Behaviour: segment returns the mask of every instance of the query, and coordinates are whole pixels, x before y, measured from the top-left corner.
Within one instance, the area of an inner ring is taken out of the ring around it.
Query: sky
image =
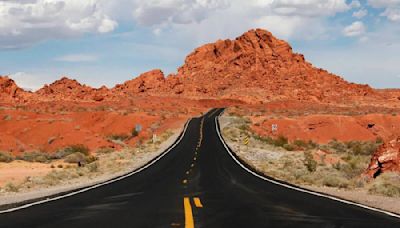
[[[377,88],[400,88],[400,0],[224,0],[0,0],[0,75],[9,75],[23,88],[35,90],[58,79],[62,76],[67,76],[94,87],[105,85],[110,87],[131,79],[148,70],[159,68],[166,74],[173,73],[183,64],[186,56],[196,47],[220,39],[232,39],[253,28],[262,28],[270,31],[277,37],[288,41],[296,52],[302,53],[314,66],[322,68],[339,75],[352,82],[367,84]]]

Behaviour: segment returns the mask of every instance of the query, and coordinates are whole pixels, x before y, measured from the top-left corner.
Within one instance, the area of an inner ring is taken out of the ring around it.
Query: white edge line
[[[400,215],[391,212],[376,208],[346,200],[342,199],[332,196],[300,188],[279,182],[258,174],[248,168],[239,161],[232,153],[222,137],[219,129],[218,118],[222,115],[222,111],[219,116],[215,118],[215,120],[216,130],[219,137],[229,155],[232,157],[235,162],[245,170],[255,176],[259,178],[274,184],[298,191],[310,194],[317,196],[326,198],[337,201],[343,203],[356,206],[385,214],[393,217],[400,218]]]
[[[111,180],[101,183],[73,192],[63,195],[52,198],[50,198],[31,203],[23,205],[18,207],[12,208],[6,210],[0,211],[0,214],[8,213],[27,208],[37,205],[61,199],[75,195],[106,185],[113,183],[120,180],[124,179],[140,172],[146,169],[158,161],[162,158],[169,152],[176,147],[176,145],[180,143],[185,135],[186,132],[191,119],[189,119],[186,123],[183,131],[180,137],[169,148],[160,155],[145,165],[131,172]]]

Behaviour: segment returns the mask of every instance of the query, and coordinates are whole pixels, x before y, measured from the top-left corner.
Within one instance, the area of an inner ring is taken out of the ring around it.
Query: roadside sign
[[[138,124],[136,124],[135,128],[136,132],[140,132],[142,129],[142,125]]]
[[[278,130],[278,124],[272,124],[272,131],[274,132]]]

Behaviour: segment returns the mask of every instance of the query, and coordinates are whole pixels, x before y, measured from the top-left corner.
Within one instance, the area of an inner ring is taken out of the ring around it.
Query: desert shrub
[[[107,138],[111,140],[116,140],[123,141],[129,138],[129,135],[125,134],[111,134],[113,135],[109,135]]]
[[[285,144],[282,146],[285,150],[289,151],[293,151],[295,149],[293,145],[289,144]]]
[[[293,145],[297,147],[298,148],[308,148],[308,145],[305,141],[296,139],[296,140],[293,141]]]
[[[349,185],[349,181],[344,178],[339,177],[335,176],[334,176],[329,175],[325,176],[322,182],[323,185],[325,186],[332,187],[347,188]]]
[[[98,162],[95,162],[91,163],[86,166],[89,172],[97,172],[98,170],[99,165]]]
[[[258,135],[255,135],[254,138],[259,141],[269,144],[273,144],[274,140],[270,137],[269,136],[267,137],[262,137]]]
[[[78,152],[70,154],[64,158],[64,161],[68,163],[84,163],[86,161],[86,157],[85,154]]]
[[[334,150],[334,151],[339,153],[343,153],[347,151],[347,147],[344,143],[340,142],[335,139],[331,141],[328,144],[328,148],[330,148]]]
[[[52,171],[47,174],[47,175],[43,177],[40,183],[45,185],[52,186],[56,185],[62,182],[64,180],[73,178],[69,175],[69,173],[63,170],[52,170]]]
[[[377,137],[375,142],[377,143],[375,144],[383,144],[383,142],[384,142],[382,137]]]
[[[5,115],[3,118],[3,120],[8,121],[12,120],[12,117],[9,115]]]
[[[18,192],[20,187],[10,182],[8,183],[4,186],[4,190],[7,192]]]
[[[372,142],[368,141],[364,142],[358,141],[348,141],[350,142],[346,142],[346,144],[350,153],[352,153],[356,155],[371,155],[377,150],[378,146],[376,142]]]
[[[304,165],[310,173],[311,172],[315,172],[317,168],[317,163],[313,158],[312,153],[310,151],[306,151],[305,153],[304,151]]]
[[[278,138],[277,138],[273,141],[273,145],[277,146],[278,147],[282,147],[286,144],[288,144],[288,139],[284,136],[280,135],[282,136],[278,136]]]
[[[313,141],[311,140],[309,140],[308,143],[308,148],[311,149],[317,148],[319,145]]]
[[[392,197],[400,197],[400,175],[395,173],[383,173],[383,174],[377,177],[374,181],[374,182],[370,188],[368,189],[369,193],[387,196]]]
[[[106,154],[110,153],[114,151],[114,149],[107,147],[102,147],[98,149],[97,148],[96,154]]]
[[[19,160],[21,160],[29,162],[34,162],[47,163],[51,161],[52,160],[52,156],[48,154],[43,152],[38,152],[38,151],[36,152],[28,152],[21,154],[23,155],[17,156],[18,161]]]
[[[94,156],[87,156],[85,160],[85,162],[89,164],[94,162],[98,160],[98,158]]]
[[[57,167],[58,168],[63,168],[63,165],[62,164],[58,164]]]
[[[14,159],[12,155],[8,153],[4,152],[0,152],[0,162],[9,163],[13,161]]]
[[[80,153],[84,155],[89,155],[89,149],[87,146],[80,144],[75,144],[77,145],[72,145],[57,151],[54,156],[55,158],[59,159],[64,158],[70,155],[71,154],[76,153]]]
[[[249,126],[246,124],[241,124],[238,128],[242,131],[247,132],[249,130]]]

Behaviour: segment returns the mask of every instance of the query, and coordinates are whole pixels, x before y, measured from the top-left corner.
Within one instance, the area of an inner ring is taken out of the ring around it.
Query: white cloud
[[[398,22],[396,21],[400,21],[400,0],[368,0],[368,4],[375,8],[383,8],[385,9],[383,13],[380,14],[380,16],[383,16],[387,18],[388,20]]]
[[[9,76],[10,78],[14,80],[19,87],[24,89],[27,90],[34,91],[41,88],[46,82],[42,80],[45,78],[30,73],[24,72],[17,72],[10,75]]]
[[[348,5],[352,8],[360,8],[361,6],[361,5],[360,1],[356,0],[354,0]]]
[[[368,4],[372,6],[373,7],[378,8],[382,8],[398,6],[400,5],[400,0],[368,0]]]
[[[0,1],[0,48],[19,48],[29,46],[35,43],[51,38],[61,38],[78,36],[84,33],[103,33],[112,31],[117,27],[117,22],[112,19],[102,11],[101,0],[30,0],[28,1]]]
[[[187,24],[196,23],[201,21],[205,19],[208,14],[215,10],[222,9],[226,8],[229,4],[227,0],[191,0],[187,1],[183,0],[166,0],[162,1],[156,0],[148,0],[146,1],[134,1],[136,6],[133,14],[135,19],[138,24],[146,26],[150,26],[154,25],[170,23],[177,24]]]
[[[98,60],[98,56],[94,55],[82,54],[70,54],[72,55],[67,55],[59,57],[55,59],[56,61],[71,62],[93,62]]]
[[[343,33],[345,36],[352,37],[363,35],[366,31],[366,26],[361,21],[358,21],[354,22],[350,25],[346,27],[343,29]]]
[[[386,8],[384,12],[380,15],[383,16],[387,17],[390,21],[400,21],[400,8]]]
[[[323,1],[317,0],[309,0],[305,1],[299,0],[275,0],[271,2],[271,6],[274,12],[281,15],[314,16],[331,16],[337,13],[346,11],[350,9],[350,6],[346,4],[346,0],[327,0]]]
[[[360,19],[368,15],[368,10],[366,9],[360,9],[360,10],[353,12],[352,16],[356,18]]]

